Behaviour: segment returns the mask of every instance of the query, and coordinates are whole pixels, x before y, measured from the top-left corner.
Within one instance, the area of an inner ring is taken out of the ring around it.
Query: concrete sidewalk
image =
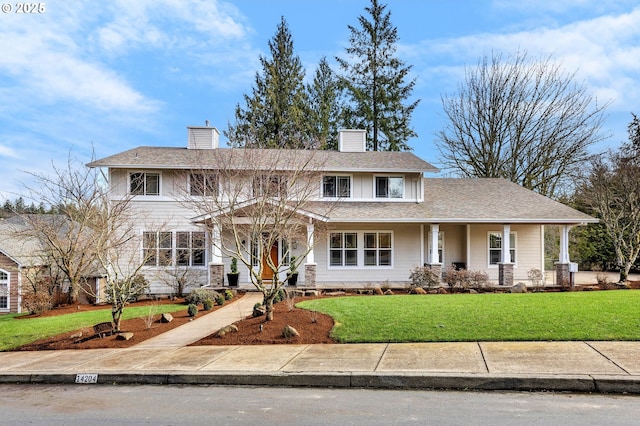
[[[459,343],[287,345],[162,347],[26,352],[0,352],[0,383],[74,383],[79,374],[96,374],[97,384],[197,384],[220,385],[346,387],[363,388],[494,390],[530,391],[534,390],[619,393],[640,393],[640,342],[469,342]]]

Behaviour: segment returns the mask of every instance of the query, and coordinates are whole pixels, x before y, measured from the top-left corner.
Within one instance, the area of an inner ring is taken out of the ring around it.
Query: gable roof
[[[168,147],[155,147],[142,146],[88,163],[89,167],[133,168],[146,169],[216,169],[220,163],[226,168],[242,169],[250,165],[262,164],[266,170],[277,165],[277,169],[285,171],[299,169],[308,162],[312,162],[318,170],[338,172],[353,172],[357,171],[378,172],[438,172],[437,168],[410,152],[369,151],[363,152],[342,152],[326,150],[224,148],[210,149],[195,149]],[[247,162],[250,157],[253,161]]]
[[[330,222],[361,222],[414,223],[418,222],[447,223],[520,223],[571,224],[598,223],[597,219],[504,179],[480,178],[473,179],[457,178],[424,178],[424,202],[419,203],[409,202],[361,202],[347,201],[338,203],[331,212]]]
[[[41,255],[45,248],[37,238],[29,237],[24,237],[23,235],[29,227],[21,216],[14,216],[6,219],[0,219],[0,250],[20,266],[32,266],[41,264]]]

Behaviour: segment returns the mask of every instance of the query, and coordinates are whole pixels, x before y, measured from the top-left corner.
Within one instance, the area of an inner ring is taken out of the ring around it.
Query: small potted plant
[[[296,262],[296,257],[292,256],[290,260],[290,269],[288,274],[287,275],[287,282],[289,286],[296,286],[298,277],[297,266],[295,260]]]
[[[238,287],[239,275],[237,263],[237,258],[233,257],[231,261],[230,269],[230,273],[227,273],[227,277],[228,281],[230,287]]]

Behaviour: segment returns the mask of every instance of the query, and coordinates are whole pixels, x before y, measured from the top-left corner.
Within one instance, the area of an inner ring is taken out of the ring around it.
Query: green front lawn
[[[91,327],[98,323],[111,321],[111,308],[56,316],[22,319],[16,319],[17,314],[0,315],[0,351],[10,350],[31,342],[86,327]],[[150,306],[141,306],[139,307],[128,307],[124,309],[122,320],[148,316]],[[155,313],[173,312],[187,309],[185,304],[163,304],[154,306]]]
[[[336,324],[331,336],[344,343],[384,342],[498,341],[591,340],[640,340],[640,289],[617,291],[572,292],[562,293],[418,295],[375,296],[361,296],[317,299],[298,303],[299,307],[328,314],[334,318]]]

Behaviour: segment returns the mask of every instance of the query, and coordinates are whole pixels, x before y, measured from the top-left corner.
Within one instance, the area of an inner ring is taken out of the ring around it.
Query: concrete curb
[[[199,385],[244,386],[297,387],[393,389],[403,390],[418,389],[497,391],[547,391],[587,393],[640,394],[640,376],[550,375],[546,376],[479,374],[464,375],[458,374],[429,374],[408,372],[368,373],[359,372],[309,373],[253,372],[229,372],[197,373],[181,372],[145,373],[113,372],[98,373],[97,384],[122,385],[138,384],[163,385]],[[75,384],[76,374],[55,373],[51,374],[37,373],[0,373],[0,384]]]

